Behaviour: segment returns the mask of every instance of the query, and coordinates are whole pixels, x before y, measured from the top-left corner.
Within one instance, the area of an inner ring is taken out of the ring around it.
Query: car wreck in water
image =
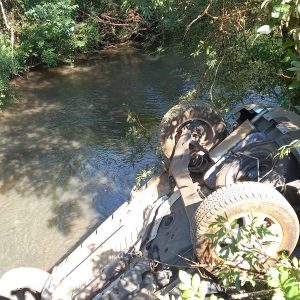
[[[291,254],[296,248],[299,236],[300,172],[300,148],[294,148],[281,160],[278,156],[278,149],[300,138],[300,116],[283,108],[254,105],[246,105],[233,112],[235,118],[234,129],[228,136],[226,125],[222,117],[205,102],[187,102],[173,107],[162,119],[160,129],[160,141],[162,150],[165,156],[165,172],[149,181],[76,248],[48,272],[27,268],[17,268],[6,273],[0,280],[0,295],[10,299],[14,297],[12,292],[33,290],[42,299],[155,299],[165,295],[178,296],[178,268],[189,268],[190,262],[196,262],[201,266],[205,266],[209,274],[214,274],[214,263],[220,259],[220,254],[230,241],[225,239],[222,243],[213,246],[208,234],[213,234],[215,230],[211,225],[221,215],[229,225],[234,222],[236,232],[240,227],[255,221],[255,227],[264,224],[270,234],[246,246],[252,250],[258,245],[264,254],[262,264],[266,269],[273,263],[265,257],[277,258],[279,252],[286,251]],[[220,289],[209,276],[205,279],[210,283],[208,293],[219,293]],[[241,253],[240,266],[247,269]]]

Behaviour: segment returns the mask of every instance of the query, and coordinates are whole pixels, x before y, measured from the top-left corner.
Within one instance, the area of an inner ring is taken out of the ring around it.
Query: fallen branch
[[[92,15],[84,11],[80,10],[80,12],[86,15],[92,19],[106,25],[114,27],[128,27],[132,28],[136,26],[137,24],[141,23],[141,19],[137,18],[122,19],[114,17],[112,17],[106,14],[101,14],[100,16],[94,15]]]

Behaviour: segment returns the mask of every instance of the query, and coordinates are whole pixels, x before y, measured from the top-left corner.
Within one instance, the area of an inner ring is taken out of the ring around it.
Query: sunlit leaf
[[[278,11],[274,11],[271,13],[271,17],[275,19],[278,19],[280,16],[280,12]]]
[[[204,299],[208,291],[208,283],[205,281],[201,281],[199,290],[198,294],[200,298],[200,299]]]
[[[189,290],[187,290],[183,291],[182,296],[184,298],[191,298],[195,296],[195,291],[191,289]]]
[[[185,290],[191,289],[191,285],[186,285],[182,283],[181,282],[178,286],[179,289],[184,291]]]
[[[198,290],[200,283],[201,279],[200,281],[200,277],[198,273],[195,273],[192,278],[192,286],[195,291],[199,291]]]
[[[289,287],[284,291],[286,295],[289,299],[293,299],[294,297],[299,296],[299,286],[296,284],[292,285],[294,286]]]
[[[179,270],[179,278],[181,282],[182,283],[186,286],[190,286],[191,288],[191,275],[186,272],[182,270]]]
[[[282,291],[281,290],[277,290],[274,295],[273,294],[272,300],[286,300],[286,299]]]
[[[264,25],[260,27],[256,30],[257,33],[262,34],[269,34],[273,31],[272,30],[270,25]]]
[[[280,284],[279,280],[279,276],[280,272],[275,268],[274,269],[273,267],[269,269],[268,274],[269,276],[267,281],[269,286],[275,288],[277,288]]]
[[[298,268],[299,266],[299,262],[297,258],[298,257],[294,257],[292,260],[292,263],[295,268]]]

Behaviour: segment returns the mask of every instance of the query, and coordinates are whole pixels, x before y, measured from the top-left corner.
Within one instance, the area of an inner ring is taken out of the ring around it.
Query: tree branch
[[[13,56],[14,48],[14,30],[13,26],[9,24],[5,11],[4,7],[3,2],[4,1],[0,0],[0,6],[1,10],[5,25],[7,29],[10,33],[11,37],[11,48],[12,54]]]
[[[210,1],[202,13],[198,15],[195,19],[190,22],[186,28],[184,35],[184,37],[185,37],[187,33],[190,29],[192,25],[200,19],[206,14],[207,14],[209,9],[211,5],[213,0],[210,0]]]
[[[0,0],[0,4],[1,10],[3,17],[5,25],[8,31],[11,31],[11,27],[7,19],[7,18],[4,7],[2,0]]]

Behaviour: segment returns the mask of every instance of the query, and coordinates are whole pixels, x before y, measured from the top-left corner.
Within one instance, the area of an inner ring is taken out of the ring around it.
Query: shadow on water
[[[121,204],[128,198],[138,170],[154,161],[155,155],[147,148],[145,154],[133,167],[128,160],[131,149],[124,141],[127,129],[126,119],[127,115],[122,104],[127,103],[131,109],[141,116],[143,123],[150,127],[158,123],[162,115],[183,92],[190,87],[174,71],[185,63],[173,57],[164,57],[157,60],[143,53],[130,50],[104,53],[95,60],[82,62],[77,68],[61,67],[50,70],[42,69],[29,73],[25,79],[17,79],[15,83],[21,101],[0,114],[0,164],[1,168],[0,181],[0,215],[1,237],[0,256],[6,258],[0,269],[0,273],[10,268],[23,265],[47,268],[61,256],[89,229],[106,218]]]

